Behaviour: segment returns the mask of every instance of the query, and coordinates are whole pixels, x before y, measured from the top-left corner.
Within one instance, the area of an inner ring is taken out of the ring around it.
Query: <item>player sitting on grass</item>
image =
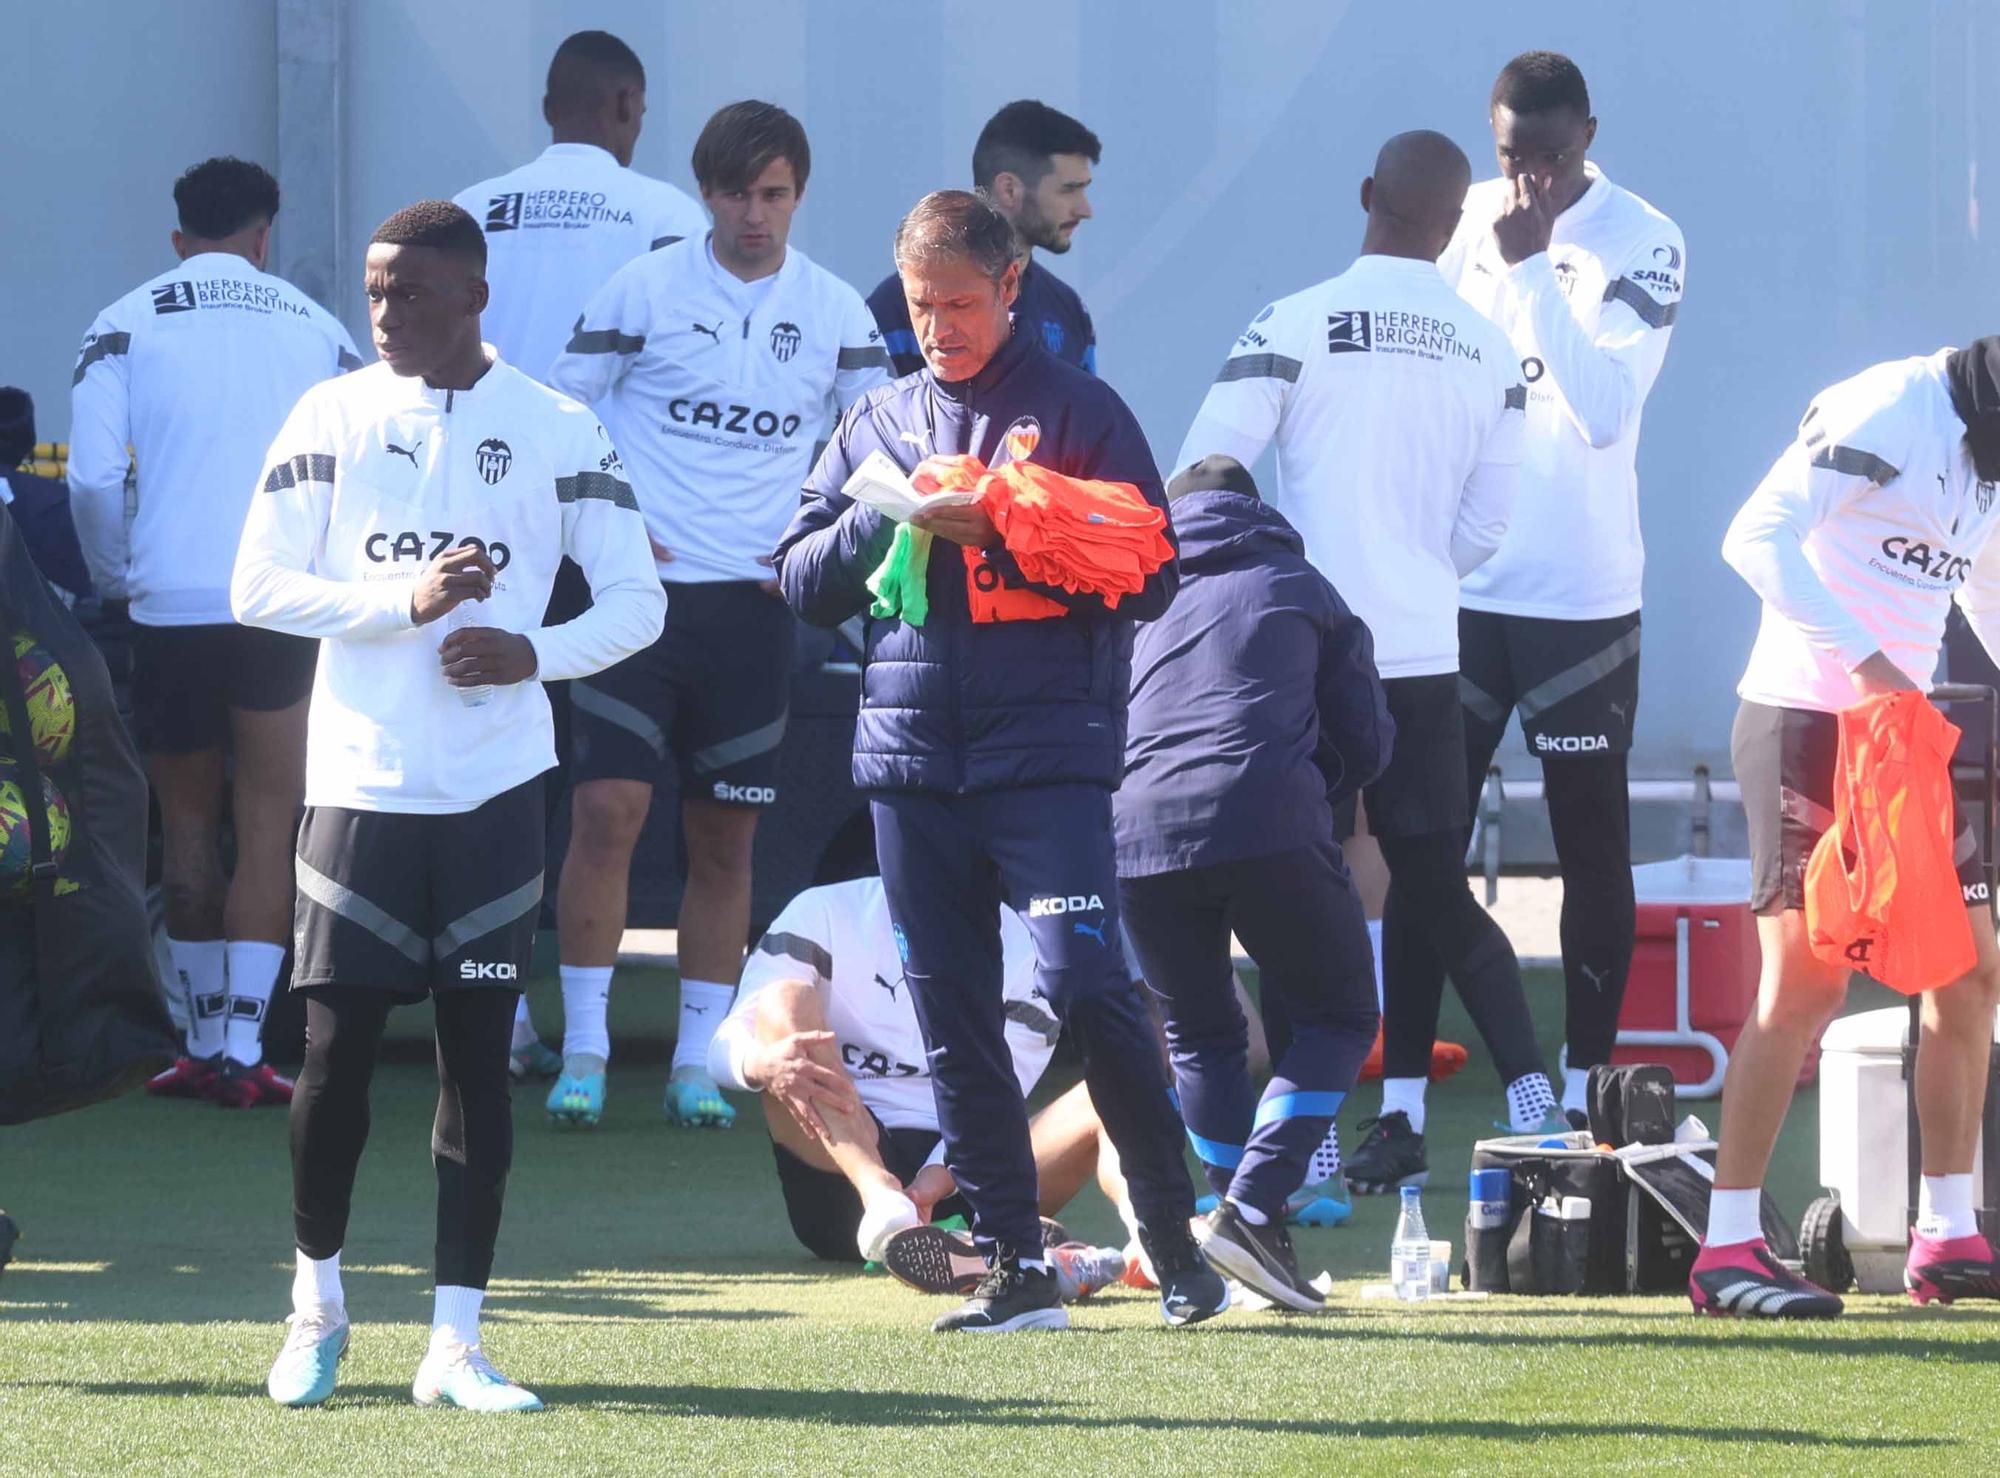
[[[736,1002],[712,1041],[708,1068],[721,1086],[761,1095],[789,1222],[800,1243],[821,1260],[882,1261],[892,1235],[967,1211],[945,1159],[927,1058],[900,962],[881,879],[868,875],[808,889],[788,903],[746,961]],[[1068,1201],[1096,1168],[1109,1196],[1122,1206],[1123,1187],[1082,1084],[1037,1116],[1032,1126],[1045,1213]],[[1034,951],[1024,925],[1011,911],[1001,911],[1007,1047],[1024,1095],[1032,1091],[1047,1066],[1061,1028],[1034,990]],[[963,1261],[975,1283],[986,1267],[967,1241],[940,1230],[911,1242],[892,1266],[907,1280],[935,1292],[963,1291],[955,1268]],[[1080,1298],[1123,1272],[1124,1253],[1070,1242],[1055,1222],[1043,1223],[1065,1297]]]

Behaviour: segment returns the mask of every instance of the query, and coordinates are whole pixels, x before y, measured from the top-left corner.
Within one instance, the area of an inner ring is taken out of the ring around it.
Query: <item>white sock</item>
[[[185,1039],[188,1056],[198,1059],[212,1058],[225,1050],[228,997],[226,944],[223,940],[183,941],[168,937],[169,950],[188,1006],[189,1028]]]
[[[564,1011],[563,1056],[588,1055],[608,1061],[610,1053],[607,1013],[613,967],[560,965],[559,972]]]
[[[1973,1176],[1969,1173],[1921,1177],[1917,1230],[1927,1237],[1948,1239],[1976,1235],[1978,1228],[1973,1202]]]
[[[1565,1112],[1573,1111],[1588,1114],[1588,1069],[1565,1068],[1561,1105]]]
[[[1384,1007],[1383,942],[1383,924],[1381,919],[1366,919],[1366,926],[1371,943],[1379,1013]]]
[[[324,1310],[344,1315],[344,1292],[341,1281],[339,1252],[326,1259],[315,1260],[302,1251],[297,1251],[292,1295],[294,1311],[301,1314]]]
[[[1728,1246],[1762,1239],[1761,1212],[1761,1187],[1725,1188],[1717,1186],[1711,1190],[1704,1247]]]
[[[1555,1093],[1545,1073],[1533,1072],[1522,1076],[1507,1085],[1506,1092],[1511,1127],[1517,1134],[1536,1130],[1556,1106]]]
[[[1427,1078],[1385,1078],[1383,1080],[1382,1116],[1401,1111],[1407,1115],[1411,1129],[1418,1134],[1424,1133],[1426,1118],[1425,1096],[1428,1084]]]
[[[434,1309],[431,1345],[434,1350],[440,1343],[451,1342],[471,1346],[479,1345],[479,1318],[485,1290],[453,1285],[437,1285],[434,1295]]]
[[[1231,1196],[1227,1198],[1229,1205],[1233,1207],[1241,1218],[1249,1225],[1259,1227],[1267,1225],[1269,1221],[1267,1214]]]
[[[684,979],[681,983],[681,997],[678,1036],[672,1062],[672,1069],[696,1068],[705,1073],[710,1043],[733,1002],[736,988],[733,984]]]
[[[533,1024],[525,993],[517,1001],[510,1049],[517,1052],[538,1042],[538,1037]]]
[[[226,946],[228,990],[228,1010],[225,1038],[227,1056],[248,1067],[263,1061],[262,1031],[267,1011],[286,952],[284,946],[262,941],[229,941]]]
[[[1341,1163],[1337,1123],[1330,1123],[1325,1137],[1310,1158],[1306,1185],[1317,1185],[1333,1181],[1339,1172]]]

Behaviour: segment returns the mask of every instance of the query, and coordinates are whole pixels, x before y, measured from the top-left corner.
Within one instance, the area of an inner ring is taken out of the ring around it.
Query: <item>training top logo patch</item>
[[[802,332],[796,324],[789,322],[780,322],[773,327],[770,337],[771,350],[780,362],[787,362],[794,357],[802,343]]]
[[[484,481],[490,485],[497,484],[507,473],[511,465],[511,450],[507,443],[497,438],[489,438],[480,442],[476,450],[476,457],[478,469]]]

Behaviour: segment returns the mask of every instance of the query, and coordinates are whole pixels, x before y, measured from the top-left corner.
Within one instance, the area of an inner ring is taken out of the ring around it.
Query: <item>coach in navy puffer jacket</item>
[[[1036,947],[1036,987],[1081,1046],[1091,1097],[1118,1152],[1169,1324],[1193,1323],[1226,1307],[1227,1289],[1204,1261],[1187,1228],[1194,1198],[1181,1147],[1182,1126],[1122,951],[1110,801],[1122,770],[1133,623],[1164,613],[1177,585],[1171,560],[1118,609],[1025,580],[983,511],[936,505],[918,516],[932,534],[925,624],[870,623],[853,777],[871,795],[878,859],[907,983],[931,1064],[944,1156],[911,1178],[903,1205],[888,1196],[865,1209],[863,1229],[914,1226],[943,1193],[962,1192],[993,1271],[965,1306],[938,1321],[938,1330],[1063,1327],[1068,1321],[1044,1254],[1027,1117],[1006,1044],[998,920],[1003,905],[1020,915]],[[1107,385],[1047,354],[1034,333],[1009,327],[1021,264],[1011,226],[988,201],[964,192],[939,192],[918,203],[897,230],[896,259],[927,368],[862,397],[843,417],[774,559],[786,598],[805,621],[828,626],[861,614],[870,603],[865,581],[886,557],[895,532],[887,519],[839,492],[854,468],[878,449],[908,473],[928,456],[971,453],[991,467],[1005,460],[1011,431],[1035,431],[1034,462],[1065,475],[1132,483],[1164,510],[1159,475],[1131,414]],[[978,547],[1007,583],[1059,601],[1066,613],[1037,620],[971,622],[962,547]]]
[[[971,624],[959,546],[940,538],[933,543],[928,574],[929,617],[921,628],[890,620],[870,623],[852,773],[859,789],[969,792],[1076,781],[1115,789],[1122,772],[1133,621],[1154,619],[1166,609],[1178,580],[1170,562],[1112,614],[1101,600],[1024,580],[1005,551],[988,551],[1009,582],[1057,599],[1072,611],[1066,618]],[[1107,384],[1049,354],[1032,333],[1014,333],[984,367],[964,381],[941,381],[927,369],[878,388],[850,406],[805,486],[803,502],[777,551],[784,594],[804,621],[828,627],[866,611],[870,598],[864,582],[888,553],[895,525],[876,510],[843,497],[840,488],[871,451],[880,450],[907,473],[931,454],[970,453],[991,467],[1006,462],[1005,433],[1025,421],[1040,426],[1034,462],[1070,476],[1131,483],[1158,507],[1167,505],[1148,445],[1130,411]]]

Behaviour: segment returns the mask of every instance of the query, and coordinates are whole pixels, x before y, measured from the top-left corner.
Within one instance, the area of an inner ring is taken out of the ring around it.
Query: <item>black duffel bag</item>
[[[0,1124],[24,1122],[116,1095],[170,1065],[178,1046],[158,976],[144,894],[148,794],[143,769],[115,709],[109,673],[94,644],[45,585],[5,507],[0,505],[0,709],[7,714],[8,777],[24,798],[33,859],[32,881],[0,903]],[[24,635],[62,667],[73,702],[76,726],[65,753],[45,765],[37,754],[15,652],[16,635]],[[59,848],[48,817],[52,786],[67,805],[68,846]]]

